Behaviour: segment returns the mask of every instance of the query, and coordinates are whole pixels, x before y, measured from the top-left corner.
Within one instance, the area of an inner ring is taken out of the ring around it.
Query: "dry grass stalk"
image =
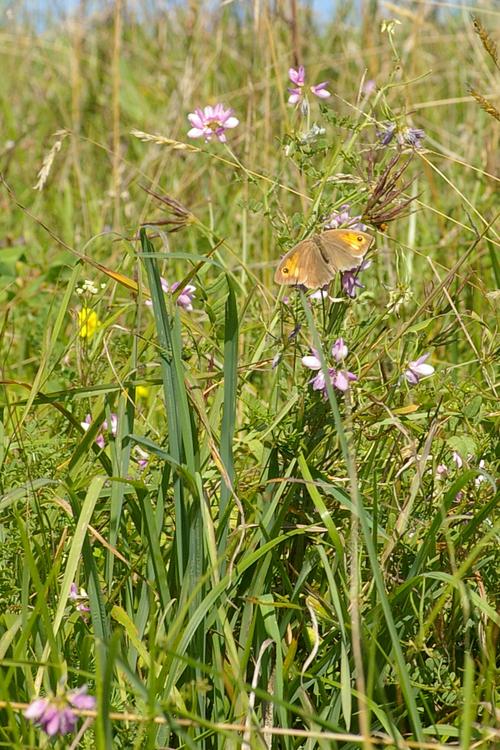
[[[173,139],[167,138],[158,134],[149,134],[135,129],[131,129],[130,133],[144,142],[152,142],[158,145],[167,145],[174,149],[196,152],[200,151],[200,149],[194,146],[177,141]]]
[[[493,39],[477,17],[473,16],[472,19],[474,30],[479,37],[485,50],[488,54],[497,68],[500,70],[500,62],[498,56],[497,46]]]
[[[58,138],[44,159],[40,170],[37,175],[38,179],[36,184],[34,185],[34,189],[41,191],[43,188],[48,178],[56,155],[61,149],[63,141],[70,132],[66,130],[60,130],[53,134]]]
[[[476,90],[469,86],[469,93],[474,97],[481,107],[481,108],[500,122],[500,113],[498,109],[487,99],[480,94]]]

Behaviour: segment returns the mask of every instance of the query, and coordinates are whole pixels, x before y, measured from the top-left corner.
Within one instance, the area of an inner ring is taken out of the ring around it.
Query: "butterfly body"
[[[347,271],[359,266],[372,243],[374,238],[364,232],[352,229],[331,229],[315,235],[299,243],[282,258],[275,273],[274,279],[277,284],[294,285],[300,284],[310,288],[319,288],[329,283],[338,271]]]

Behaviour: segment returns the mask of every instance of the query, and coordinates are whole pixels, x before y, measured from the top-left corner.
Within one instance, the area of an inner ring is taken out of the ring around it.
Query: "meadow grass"
[[[35,19],[21,3],[0,20],[1,109],[0,176],[1,411],[0,454],[0,747],[165,748],[489,748],[499,741],[495,663],[500,621],[496,608],[499,530],[494,478],[498,413],[496,355],[498,346],[500,73],[496,43],[500,13],[495,3],[446,10],[437,3],[338,5],[322,20],[297,3],[127,4],[117,1],[66,21]],[[284,253],[346,206],[377,240],[352,298],[336,276],[324,297],[274,284],[274,268]],[[64,694],[86,684],[96,709],[80,710],[76,731],[51,739],[22,713],[35,698]],[[219,102],[233,108],[240,125],[227,131],[227,143],[188,138],[188,112]],[[357,375],[346,391],[326,377],[324,389],[314,390],[302,360],[314,348],[323,373],[332,365]],[[305,65],[307,102],[288,105],[288,68]],[[344,365],[334,362],[330,348],[341,337],[350,349]],[[330,98],[318,99],[307,87],[327,79]],[[426,353],[433,372],[422,378],[418,360]]]

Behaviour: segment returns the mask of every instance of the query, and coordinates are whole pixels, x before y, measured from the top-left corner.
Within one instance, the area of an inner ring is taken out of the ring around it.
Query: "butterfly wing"
[[[275,273],[274,279],[276,283],[288,285],[301,284],[309,288],[319,288],[328,283],[334,276],[335,270],[328,261],[328,257],[317,243],[317,234],[315,237],[301,242],[289,251],[281,260]]]
[[[359,266],[372,243],[374,238],[366,233],[351,229],[335,229],[328,230],[316,236],[316,240],[320,243],[323,251],[323,255],[328,258],[329,265],[333,268],[333,272],[350,270]]]

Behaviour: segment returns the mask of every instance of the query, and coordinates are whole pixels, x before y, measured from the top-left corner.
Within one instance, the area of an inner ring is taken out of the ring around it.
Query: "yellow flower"
[[[148,397],[149,393],[149,387],[141,385],[137,385],[136,388],[136,397],[139,398],[145,399]]]
[[[90,339],[95,333],[98,328],[101,324],[95,311],[87,307],[83,307],[78,313],[79,333],[80,338]]]

